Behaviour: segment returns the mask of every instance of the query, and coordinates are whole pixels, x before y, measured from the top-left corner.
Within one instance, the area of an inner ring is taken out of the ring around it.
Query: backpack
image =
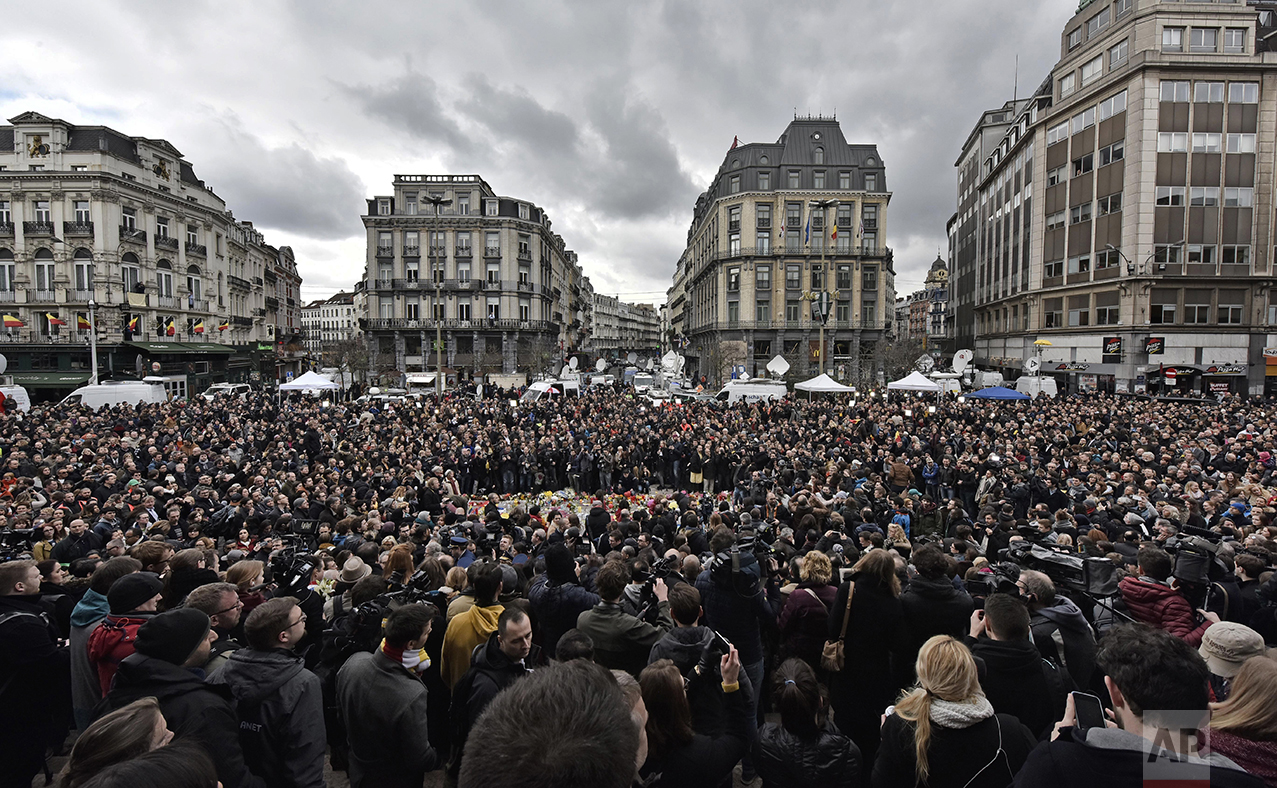
[[[114,618],[108,615],[90,635],[87,645],[87,655],[101,679],[105,668],[107,681],[102,684],[101,688],[104,695],[110,688],[110,684],[121,660],[111,656],[120,644],[134,642],[137,638],[137,633],[145,620],[123,616]]]

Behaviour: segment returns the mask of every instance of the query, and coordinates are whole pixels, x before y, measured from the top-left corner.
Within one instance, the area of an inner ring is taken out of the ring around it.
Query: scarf
[[[431,661],[424,648],[414,652],[407,652],[403,649],[390,646],[384,638],[379,648],[389,658],[411,672],[418,675],[422,673],[430,667]]]
[[[982,694],[962,702],[946,701],[932,696],[930,708],[930,718],[932,722],[943,727],[953,729],[964,729],[992,716],[994,711],[989,701]]]

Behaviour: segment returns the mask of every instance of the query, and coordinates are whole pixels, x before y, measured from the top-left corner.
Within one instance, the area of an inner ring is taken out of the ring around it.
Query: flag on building
[[[734,136],[734,140],[731,149],[736,149],[739,144],[739,139],[738,135]]]
[[[832,229],[831,236],[831,240],[837,241],[838,231],[836,223]]]
[[[51,313],[46,312],[46,317],[48,321],[51,326],[65,326],[66,322],[60,319],[55,315]]]
[[[92,326],[90,322],[84,314],[77,314],[77,330],[91,330]]]
[[[167,318],[166,325],[166,330],[165,332],[167,336],[174,336],[176,332],[175,322],[174,319],[170,317],[171,318]]]
[[[809,244],[810,236],[811,218],[809,214],[805,228],[804,237],[804,244]]]
[[[205,332],[205,328],[203,319],[201,319],[196,321],[193,327],[193,333],[199,334],[203,334]]]
[[[137,332],[139,324],[139,316],[135,316],[127,323],[128,330],[132,332]]]
[[[224,319],[217,327],[217,330],[222,331],[226,330],[230,327],[230,323],[228,319]]]
[[[24,322],[16,316],[8,314],[3,314],[3,325],[7,328],[20,328],[25,326]]]

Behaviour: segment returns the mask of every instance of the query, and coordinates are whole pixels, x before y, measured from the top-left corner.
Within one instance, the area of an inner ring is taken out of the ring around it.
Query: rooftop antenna
[[[1015,63],[1013,87],[1013,106],[1017,100],[1018,102],[1018,53],[1015,54]]]

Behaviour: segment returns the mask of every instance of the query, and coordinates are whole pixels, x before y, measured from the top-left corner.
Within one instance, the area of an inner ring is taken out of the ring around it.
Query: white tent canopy
[[[278,388],[283,391],[333,390],[338,388],[338,384],[329,379],[313,371],[309,371],[290,382],[283,383]]]
[[[900,380],[888,383],[888,390],[895,390],[927,392],[939,392],[941,389],[941,385],[929,379],[920,373],[915,371],[904,378]]]
[[[841,384],[833,380],[826,374],[822,373],[814,378],[795,384],[794,389],[798,391],[803,391],[811,393],[839,393],[853,391],[850,387]]]

